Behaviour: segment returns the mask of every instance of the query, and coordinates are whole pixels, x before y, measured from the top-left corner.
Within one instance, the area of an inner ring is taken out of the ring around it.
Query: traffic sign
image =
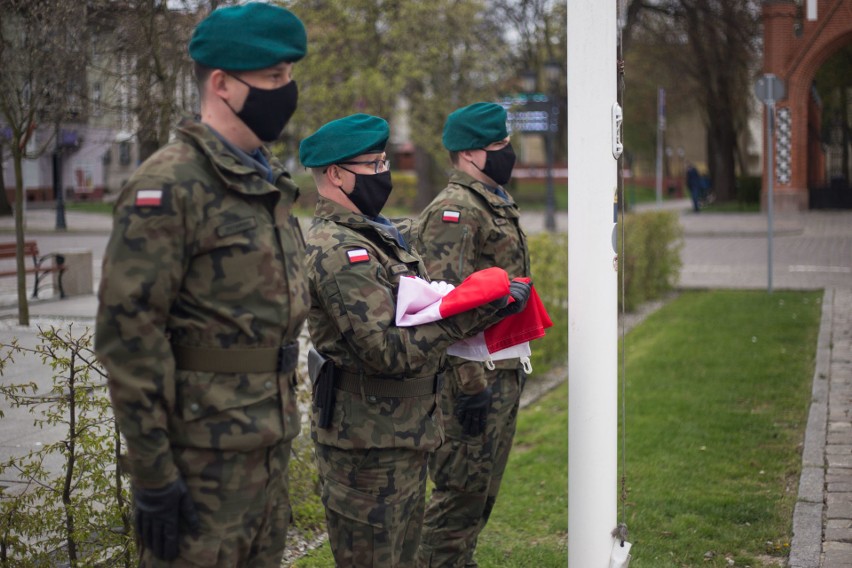
[[[784,99],[786,95],[785,82],[773,74],[768,73],[757,79],[755,83],[754,92],[758,99],[765,104],[772,104],[777,101]]]
[[[554,105],[546,95],[538,93],[522,94],[496,101],[507,110],[507,123],[512,131],[524,133],[545,133],[555,128],[559,111],[558,106]]]

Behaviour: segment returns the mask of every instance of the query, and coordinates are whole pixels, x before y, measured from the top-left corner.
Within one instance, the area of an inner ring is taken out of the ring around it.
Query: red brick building
[[[813,89],[813,82],[817,72],[826,61],[840,49],[852,43],[852,0],[768,0],[763,2],[764,42],[764,73],[772,73],[785,82],[786,98],[776,102],[776,123],[774,145],[774,203],[778,211],[798,211],[809,208],[809,190],[826,185],[825,157],[820,139],[821,111],[818,96]],[[763,202],[766,203],[767,177],[764,164]]]

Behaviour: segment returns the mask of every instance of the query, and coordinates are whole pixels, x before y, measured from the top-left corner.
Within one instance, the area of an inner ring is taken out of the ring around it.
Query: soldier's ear
[[[458,154],[460,159],[467,162],[471,162],[475,164],[474,151],[476,150],[461,150]]]
[[[218,97],[227,101],[233,96],[233,91],[229,89],[229,78],[227,73],[219,69],[215,69],[210,74],[208,81],[208,87],[211,92]]]
[[[326,168],[325,173],[328,179],[333,185],[338,186],[342,183],[342,178],[340,172],[340,168],[336,164],[332,164]]]

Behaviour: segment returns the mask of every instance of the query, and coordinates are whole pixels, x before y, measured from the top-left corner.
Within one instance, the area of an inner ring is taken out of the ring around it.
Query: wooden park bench
[[[61,254],[52,253],[40,256],[36,241],[25,241],[24,246],[24,256],[31,256],[34,267],[25,269],[25,273],[34,273],[35,277],[32,298],[38,298],[39,287],[46,276],[54,272],[58,273],[58,286],[61,298],[66,297],[62,285],[62,274],[67,269],[64,265],[65,259]],[[16,242],[0,243],[0,260],[16,258]],[[13,276],[17,275],[17,270],[5,270],[0,272],[0,277]]]

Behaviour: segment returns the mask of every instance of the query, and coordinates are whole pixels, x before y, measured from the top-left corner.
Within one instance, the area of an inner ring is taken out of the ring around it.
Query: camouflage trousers
[[[185,448],[173,450],[175,462],[189,489],[199,516],[201,529],[196,535],[182,534],[179,559],[166,561],[155,558],[148,549],[140,549],[140,566],[180,568],[187,567],[280,567],[286,544],[286,536],[291,517],[291,510],[288,489],[288,467],[291,445],[289,441],[272,447],[245,452]]]
[[[417,559],[417,567],[452,567],[477,566],[473,558],[478,537],[486,524],[496,501],[515,433],[523,370],[498,369],[488,374],[493,396],[485,430],[480,436],[473,437],[465,436],[454,413],[457,390],[452,371],[448,373],[442,400],[446,441],[429,459],[429,474],[435,485],[424,515],[424,527]]]
[[[403,448],[378,448],[358,450],[344,450],[316,443],[316,452],[322,486],[322,500],[325,507],[329,541],[337,566],[349,568],[405,568],[413,566],[420,537],[425,499],[427,452]]]

